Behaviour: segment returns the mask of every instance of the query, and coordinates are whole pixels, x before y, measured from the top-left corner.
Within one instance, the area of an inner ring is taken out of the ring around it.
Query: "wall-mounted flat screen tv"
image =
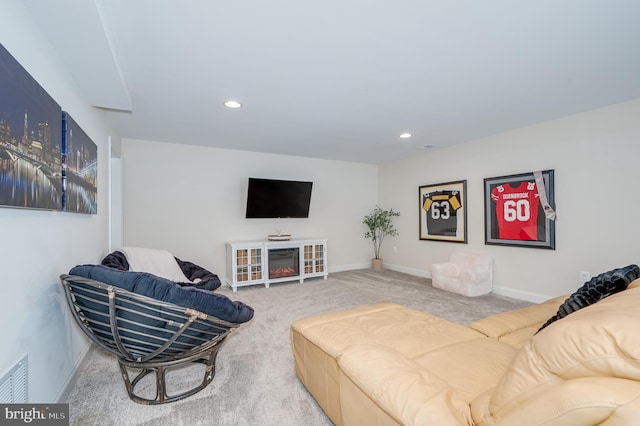
[[[246,210],[246,218],[308,218],[312,188],[312,182],[267,179],[250,177],[248,181],[248,186]]]

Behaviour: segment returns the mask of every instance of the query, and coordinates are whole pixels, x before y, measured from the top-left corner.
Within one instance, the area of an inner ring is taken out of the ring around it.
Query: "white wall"
[[[446,260],[450,252],[458,250],[489,253],[494,259],[496,292],[536,301],[548,297],[572,292],[580,285],[578,274],[580,270],[590,271],[592,275],[614,268],[640,262],[640,221],[637,214],[640,209],[640,166],[640,99],[509,132],[458,146],[426,152],[409,159],[380,166],[380,204],[401,210],[401,217],[396,219],[400,235],[385,244],[383,257],[393,268],[428,276],[431,264]],[[550,250],[484,245],[483,178],[528,172],[544,169],[555,169],[555,195],[558,217],[556,225],[556,251]],[[418,240],[418,186],[435,183],[467,179],[468,207],[468,245]]]
[[[79,93],[73,81],[41,34],[20,0],[3,1],[0,16],[0,42],[17,60],[74,119],[98,146],[98,215],[90,215],[45,211],[0,208],[0,320],[1,326],[0,376],[4,375],[23,355],[29,354],[29,402],[56,402],[72,375],[74,367],[88,347],[87,341],[70,321],[70,314],[57,276],[79,263],[94,263],[103,256],[107,246],[108,213],[107,208],[108,160],[107,141],[110,133],[98,110],[91,108]]]
[[[262,241],[279,226],[284,234],[292,234],[293,238],[315,237],[328,239],[328,263],[330,271],[368,267],[372,256],[368,241],[363,237],[365,230],[361,220],[377,203],[377,165],[343,162],[145,141],[122,139],[124,200],[124,243],[128,246],[142,246],[168,249],[179,258],[192,261],[218,274],[222,278],[226,277],[225,242],[249,240]],[[309,218],[270,220],[244,218],[248,177],[256,177],[292,180],[313,181],[313,186]]]
[[[122,200],[123,196],[122,167],[122,158],[110,158],[110,208],[111,212],[110,221],[110,238],[109,251],[123,246],[123,232],[122,213],[123,209]]]

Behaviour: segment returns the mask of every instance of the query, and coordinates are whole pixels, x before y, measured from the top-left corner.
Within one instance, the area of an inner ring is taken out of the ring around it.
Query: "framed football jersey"
[[[484,179],[485,215],[485,244],[503,245],[550,249],[555,249],[554,170],[546,170],[527,173]]]
[[[420,220],[419,227],[421,240],[429,240],[467,243],[466,210],[466,180],[430,185],[419,186],[419,214]]]

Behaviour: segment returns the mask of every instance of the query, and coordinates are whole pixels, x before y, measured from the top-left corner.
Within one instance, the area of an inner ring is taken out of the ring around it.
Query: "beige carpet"
[[[527,306],[527,302],[491,295],[474,298],[466,298],[435,289],[430,284],[430,280],[392,271],[358,270],[331,274],[328,280],[310,279],[301,284],[297,282],[274,284],[268,289],[263,286],[242,287],[234,294],[229,287],[222,287],[219,291],[234,300],[240,300],[255,308],[254,319],[237,330],[230,336],[218,355],[216,373],[213,383],[196,395],[178,402],[156,406],[146,406],[132,402],[128,397],[114,356],[94,346],[87,356],[87,362],[68,398],[72,425],[195,425],[276,426],[325,425],[332,424],[295,376],[289,336],[289,325],[296,319],[326,312],[386,301],[396,302],[463,324],[494,314]],[[200,373],[183,369],[168,376],[168,381],[176,386],[203,378]]]

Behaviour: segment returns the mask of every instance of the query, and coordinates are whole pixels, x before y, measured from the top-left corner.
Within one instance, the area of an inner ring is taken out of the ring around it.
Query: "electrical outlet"
[[[590,272],[586,271],[580,271],[579,274],[579,279],[581,283],[584,283],[590,280],[591,279],[591,275]]]

